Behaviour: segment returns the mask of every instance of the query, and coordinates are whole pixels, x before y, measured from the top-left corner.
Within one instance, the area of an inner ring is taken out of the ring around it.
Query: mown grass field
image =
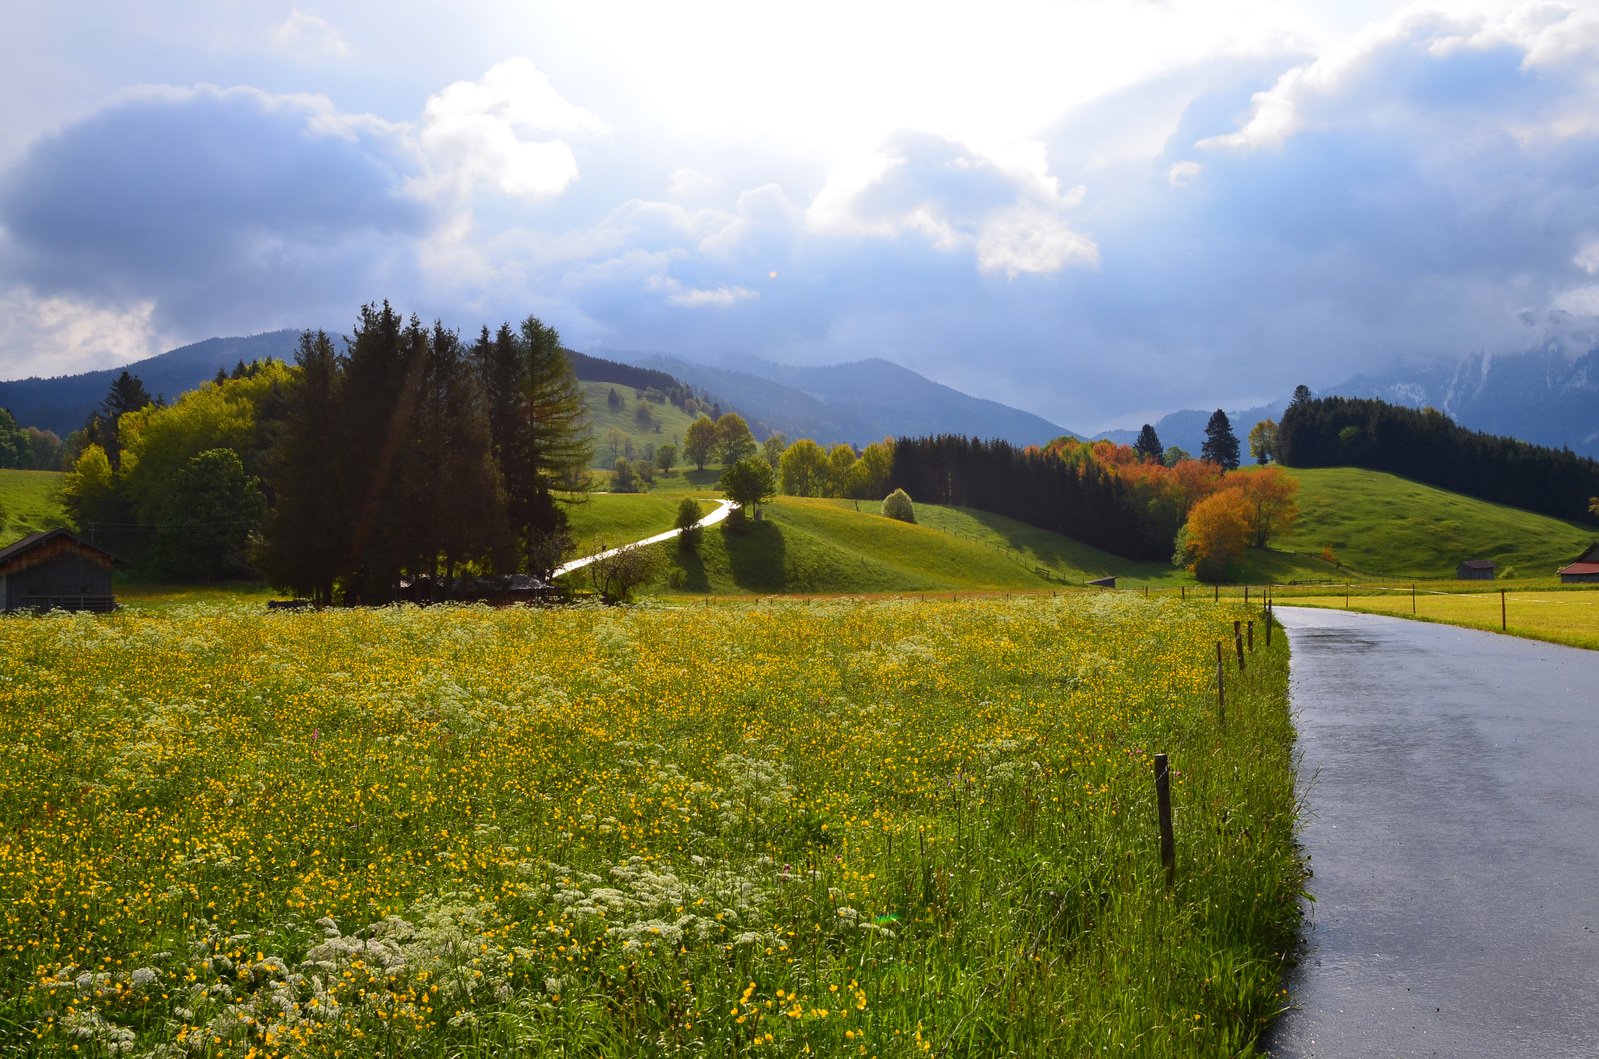
[[[59,487],[64,476],[61,472],[29,470],[0,469],[0,547],[35,532],[66,525],[66,514],[59,495]]]
[[[1281,597],[1285,603],[1394,615],[1493,631],[1599,650],[1599,588],[1539,591],[1515,589],[1501,595],[1498,590],[1483,591],[1479,585],[1477,591],[1434,591],[1422,586],[1413,594],[1402,587],[1353,593],[1347,597],[1341,594]]]
[[[1599,530],[1448,492],[1388,474],[1355,468],[1288,469],[1301,486],[1299,522],[1273,546],[1312,557],[1328,546],[1348,571],[1395,578],[1451,578],[1459,561],[1490,558],[1499,564],[1500,578],[1547,578],[1583,551],[1599,534]],[[1324,566],[1321,576],[1342,579],[1343,573]]]
[[[268,614],[242,607],[0,619],[0,984],[0,1051],[45,1055],[1017,1055],[1244,1055],[1283,998],[1278,981],[1298,917],[1285,646],[1253,656],[1218,724],[1210,659],[1236,608],[1076,593],[1069,599],[781,602],[550,611],[418,608]],[[1158,861],[1151,753],[1171,753],[1177,833],[1176,882],[1168,890]]]

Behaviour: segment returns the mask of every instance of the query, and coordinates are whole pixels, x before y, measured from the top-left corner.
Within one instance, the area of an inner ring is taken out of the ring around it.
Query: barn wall
[[[92,560],[70,554],[64,554],[30,567],[7,574],[4,579],[6,586],[4,605],[9,609],[33,605],[37,597],[68,601],[80,597],[111,597],[113,593],[110,569]]]

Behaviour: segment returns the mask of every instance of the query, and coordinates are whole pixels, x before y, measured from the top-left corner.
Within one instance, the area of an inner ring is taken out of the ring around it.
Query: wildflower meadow
[[[1238,606],[1107,594],[961,600],[825,600],[533,611],[443,607],[271,613],[236,605],[0,619],[0,1049],[50,1056],[928,1055],[1245,1055],[1284,1000],[1281,976],[1296,933],[1302,873],[1296,854],[1285,638],[1257,643],[1240,674],[1230,652]],[[1170,754],[1176,840],[1174,879],[1161,868],[1151,759]],[[1226,713],[1217,707],[1216,644],[1228,647]]]

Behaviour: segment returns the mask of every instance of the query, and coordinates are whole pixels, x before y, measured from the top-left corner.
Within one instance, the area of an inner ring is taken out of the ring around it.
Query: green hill
[[[1340,563],[1358,573],[1403,578],[1452,578],[1459,561],[1488,558],[1498,563],[1500,577],[1548,577],[1592,543],[1595,535],[1591,528],[1456,494],[1382,472],[1344,468],[1286,469],[1300,484],[1300,517],[1294,528],[1273,544],[1275,548],[1311,556],[1330,546]]]
[[[622,456],[635,461],[645,459],[648,445],[650,451],[662,444],[674,444],[679,451],[678,463],[682,462],[682,437],[695,417],[669,402],[646,402],[643,391],[625,385],[607,382],[581,381],[580,385],[591,416],[593,443],[591,468],[609,470]],[[613,408],[608,397],[613,390],[621,399],[621,408]]]
[[[0,548],[34,532],[66,525],[67,517],[59,495],[60,482],[64,476],[61,472],[29,470],[0,469]]]

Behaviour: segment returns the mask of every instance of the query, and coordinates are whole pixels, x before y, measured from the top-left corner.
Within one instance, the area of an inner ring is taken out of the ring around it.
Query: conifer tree
[[[1205,429],[1206,439],[1201,448],[1201,459],[1219,465],[1225,470],[1236,470],[1240,463],[1240,443],[1232,429],[1228,418],[1223,410],[1217,409],[1210,418]]]

